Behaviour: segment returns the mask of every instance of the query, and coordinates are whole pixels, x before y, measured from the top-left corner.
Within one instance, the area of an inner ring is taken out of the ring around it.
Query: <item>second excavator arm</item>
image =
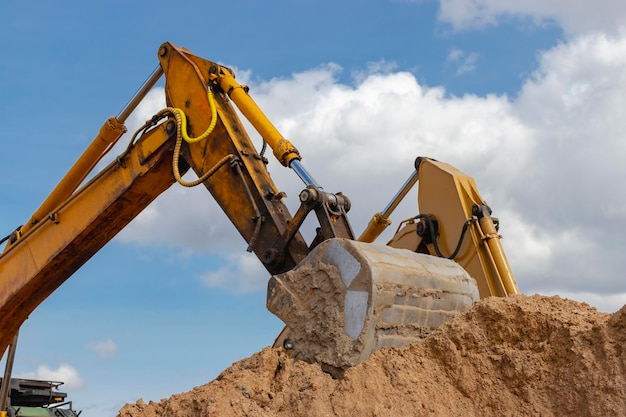
[[[490,296],[506,296],[520,293],[516,281],[501,243],[502,236],[498,233],[499,221],[491,216],[492,210],[481,197],[473,178],[448,164],[427,157],[418,157],[415,162],[415,170],[384,210],[375,214],[359,238],[360,241],[373,242],[391,223],[391,213],[414,185],[419,183],[417,208],[420,212],[417,216],[403,221],[388,245],[443,258],[453,259],[475,278],[482,298]]]

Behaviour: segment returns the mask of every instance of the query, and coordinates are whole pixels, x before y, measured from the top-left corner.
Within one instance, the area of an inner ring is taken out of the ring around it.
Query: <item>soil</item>
[[[601,313],[586,304],[556,297],[520,295],[506,298],[488,298],[477,303],[468,311],[453,318],[422,341],[402,349],[394,348],[378,350],[366,361],[347,370],[342,379],[334,379],[317,365],[291,359],[283,349],[268,348],[236,363],[207,384],[157,402],[139,400],[122,408],[117,417],[191,417],[222,416],[226,417],[331,416],[554,416],[626,416],[626,362],[623,350],[626,345],[626,306],[614,314]]]

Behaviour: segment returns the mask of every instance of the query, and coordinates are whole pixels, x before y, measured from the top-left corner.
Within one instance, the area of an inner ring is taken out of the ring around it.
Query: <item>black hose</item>
[[[473,218],[467,219],[464,223],[461,234],[458,241],[457,245],[455,249],[451,255],[447,257],[443,255],[439,248],[437,241],[437,237],[435,234],[435,227],[432,218],[428,215],[421,214],[417,216],[416,215],[415,219],[423,219],[426,221],[429,234],[431,240],[437,256],[444,258],[451,259],[451,260],[455,258],[460,250],[466,233],[469,225],[475,219]]]
[[[6,236],[0,240],[0,245],[9,239],[10,239],[13,234],[13,233],[18,232],[22,229],[23,225],[20,225],[10,234]]]
[[[259,155],[263,163],[266,165],[269,163],[268,159],[264,156],[267,149],[267,142],[264,140],[263,139],[262,148],[259,154]]]

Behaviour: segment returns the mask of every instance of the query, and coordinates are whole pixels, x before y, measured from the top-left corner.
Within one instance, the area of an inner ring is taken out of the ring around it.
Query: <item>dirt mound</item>
[[[365,362],[349,369],[342,380],[335,380],[321,370],[319,366],[291,360],[282,350],[268,348],[235,364],[210,383],[157,402],[128,404],[119,411],[119,417],[292,416],[473,416],[609,416],[626,415],[626,363],[622,351],[626,345],[626,306],[613,315],[601,313],[586,304],[554,297],[530,296],[514,296],[506,299],[490,298],[477,303],[472,309],[448,322],[422,342],[403,349],[385,349],[377,352]]]

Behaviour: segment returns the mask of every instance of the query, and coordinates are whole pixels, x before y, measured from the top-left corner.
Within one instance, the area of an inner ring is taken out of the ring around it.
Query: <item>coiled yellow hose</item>
[[[217,117],[215,104],[213,96],[211,89],[208,89],[207,95],[208,97],[211,114],[211,122],[205,132],[196,138],[192,138],[188,136],[187,131],[187,127],[186,118],[183,110],[178,108],[172,108],[172,110],[180,114],[180,118],[181,122],[178,128],[179,132],[182,132],[182,136],[185,141],[189,143],[196,143],[206,138],[212,132],[215,127],[217,121]],[[177,122],[179,119],[177,117]]]
[[[215,128],[217,120],[217,114],[213,95],[210,88],[207,93],[211,115],[211,122],[207,129],[199,136],[195,138],[190,137],[187,133],[187,129],[186,116],[183,110],[179,108],[169,107],[163,109],[158,112],[138,130],[134,134],[126,151],[117,159],[122,159],[125,154],[130,150],[138,134],[152,126],[156,125],[158,121],[168,116],[173,116],[176,120],[177,131],[176,134],[176,140],[173,155],[173,173],[175,178],[178,183],[186,187],[193,187],[203,182],[216,172],[221,166],[227,163],[231,163],[236,159],[235,155],[231,154],[226,155],[219,161],[212,168],[197,179],[190,182],[183,180],[179,170],[178,163],[180,156],[182,141],[184,140],[191,144],[199,142],[207,138]]]

